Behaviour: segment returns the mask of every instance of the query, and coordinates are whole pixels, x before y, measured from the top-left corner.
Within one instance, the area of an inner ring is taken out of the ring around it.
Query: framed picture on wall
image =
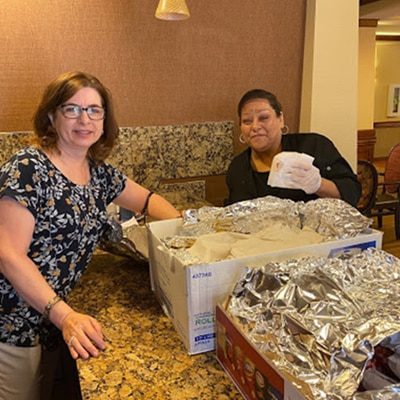
[[[389,117],[400,117],[400,84],[390,84],[388,90],[388,96],[387,115]]]

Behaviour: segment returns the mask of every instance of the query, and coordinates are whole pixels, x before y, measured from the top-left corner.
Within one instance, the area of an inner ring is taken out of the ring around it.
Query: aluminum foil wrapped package
[[[102,250],[118,255],[131,258],[140,263],[148,263],[148,253],[147,232],[145,227],[138,225],[134,217],[128,221],[121,223],[116,213],[110,213],[108,217],[107,227],[100,241],[99,246]]]
[[[297,202],[287,199],[282,199],[272,196],[267,196],[260,198],[238,202],[225,207],[204,207],[197,209],[189,209],[184,212],[184,223],[180,235],[185,236],[198,236],[202,234],[219,231],[231,231],[243,233],[254,233],[277,221],[299,227],[308,226],[330,238],[341,239],[347,238],[369,230],[373,221],[361,214],[357,209],[340,199],[323,198],[307,202]]]
[[[262,354],[267,355],[279,369],[290,375],[304,393],[311,389],[312,398],[317,400],[334,399],[376,399],[399,398],[400,376],[395,376],[400,370],[400,260],[383,251],[372,248],[354,255],[335,258],[307,257],[280,262],[270,262],[260,268],[248,270],[236,286],[227,303],[227,311],[238,324],[243,332]]]
[[[298,207],[296,202],[271,196],[266,197],[243,201],[224,207],[204,207],[197,209],[186,210],[184,214],[184,223],[180,234],[183,236],[198,236],[202,234],[214,232],[225,231],[244,233],[254,233],[277,221],[300,227],[300,220]]]
[[[367,392],[362,393],[358,393],[353,396],[354,400],[395,400],[400,398],[400,384],[395,384],[397,385],[392,385],[380,390],[369,391]]]
[[[335,199],[320,199],[306,203],[302,202],[296,202],[271,196],[239,202],[226,207],[207,207],[185,210],[182,226],[174,237],[163,238],[165,246],[180,259],[184,265],[190,265],[207,262],[212,262],[255,255],[264,252],[279,251],[289,248],[319,243],[324,241],[344,239],[371,231],[370,227],[372,220],[364,216],[356,209],[341,200]]]
[[[299,213],[302,217],[303,225],[311,228],[328,238],[337,239],[343,239],[356,236],[361,232],[369,231],[372,221],[361,214],[358,210],[342,200],[326,198],[327,199],[320,199],[298,204],[299,209]]]

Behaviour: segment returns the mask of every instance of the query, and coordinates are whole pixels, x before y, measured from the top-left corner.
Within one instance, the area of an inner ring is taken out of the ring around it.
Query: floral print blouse
[[[27,208],[35,218],[35,227],[28,255],[38,268],[49,284],[60,297],[65,298],[77,282],[86,268],[99,241],[107,226],[106,206],[121,193],[125,186],[126,177],[109,164],[91,165],[91,179],[89,185],[75,185],[57,169],[42,151],[33,147],[29,147],[20,151],[0,168],[0,197],[7,196],[14,199]],[[19,346],[32,346],[37,344],[40,327],[43,319],[41,314],[24,302],[5,277],[0,272],[0,341]]]

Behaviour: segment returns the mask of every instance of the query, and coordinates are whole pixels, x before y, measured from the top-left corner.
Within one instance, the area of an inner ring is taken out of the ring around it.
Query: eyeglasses
[[[64,117],[70,119],[76,119],[80,117],[84,110],[87,114],[91,120],[100,120],[104,119],[105,115],[105,110],[103,107],[97,106],[82,107],[78,105],[74,104],[64,104],[59,107]]]

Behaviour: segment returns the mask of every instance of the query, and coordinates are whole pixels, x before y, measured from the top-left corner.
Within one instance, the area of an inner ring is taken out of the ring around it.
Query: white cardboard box
[[[224,300],[240,277],[243,270],[246,266],[252,267],[261,266],[270,260],[281,261],[289,258],[309,255],[326,256],[330,257],[357,249],[365,249],[369,247],[381,248],[383,233],[375,230],[368,234],[363,234],[353,238],[288,249],[283,251],[266,253],[255,256],[226,260],[209,264],[199,264],[185,267],[180,260],[170,254],[160,239],[170,236],[174,236],[182,224],[182,219],[175,219],[148,223],[149,255],[151,281],[152,289],[156,294],[164,311],[173,321],[175,328],[181,337],[189,353],[193,354],[215,350],[215,308],[218,303]]]

